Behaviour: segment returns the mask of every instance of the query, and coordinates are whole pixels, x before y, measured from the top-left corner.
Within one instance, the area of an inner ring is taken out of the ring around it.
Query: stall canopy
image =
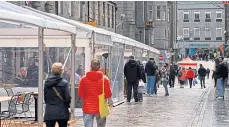
[[[107,33],[98,28],[92,26],[87,24],[84,24],[80,22],[69,19],[64,18],[54,14],[48,13],[43,12],[32,8],[27,6],[25,6],[23,7],[34,12],[53,18],[57,20],[62,21],[75,26],[77,28],[76,31],[77,32],[76,39],[86,39],[93,38],[93,34],[95,35],[94,38],[94,43],[96,44],[107,45],[112,46],[112,43],[111,36]]]
[[[34,12],[23,8],[12,4],[10,3],[1,1],[0,4],[0,12],[1,10],[0,16],[0,20],[1,22],[8,21],[20,23],[24,23],[28,25],[29,24],[33,26],[38,26],[43,28],[59,30],[68,32],[72,33],[76,33],[76,29],[75,26],[73,26],[55,19],[53,18],[48,17]]]
[[[179,66],[187,68],[190,67],[196,68],[197,64],[198,63],[192,60],[188,57],[179,62],[178,63]]]

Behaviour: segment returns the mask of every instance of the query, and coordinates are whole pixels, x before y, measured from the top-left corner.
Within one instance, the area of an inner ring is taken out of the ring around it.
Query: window
[[[189,37],[189,28],[183,28],[183,36],[185,37]]]
[[[110,27],[110,5],[108,3],[107,7],[108,19],[108,27]]]
[[[211,40],[211,28],[205,28],[205,40]]]
[[[184,11],[183,13],[183,17],[184,21],[183,19],[184,22],[189,22],[189,12]]]
[[[114,13],[115,9],[114,11],[114,6],[112,6],[112,11],[111,9],[112,15],[111,19],[112,17],[111,21],[112,19],[111,23],[113,23],[111,25],[113,29],[114,27]]]
[[[161,20],[161,9],[160,11],[161,7],[162,6],[157,6],[157,20]]]
[[[106,16],[105,7],[105,2],[103,2],[103,17],[102,15],[103,21],[103,26],[105,26],[105,14]]]
[[[149,19],[152,20],[153,18],[153,8],[150,4],[149,9]]]
[[[216,40],[222,40],[222,28],[216,28]]]
[[[222,11],[217,11],[216,14],[216,18],[218,19],[222,19]]]
[[[165,20],[166,18],[166,5],[163,5],[163,18],[161,19]]]
[[[101,19],[100,12],[101,14],[100,9],[100,1],[98,1],[98,22],[97,20],[99,26],[100,24],[100,17]]]
[[[200,28],[194,28],[194,37],[200,37]]]
[[[195,18],[195,19],[199,19],[200,12],[194,12]]]
[[[205,12],[205,22],[211,22],[211,12]]]
[[[205,12],[205,17],[206,19],[210,19],[211,17],[211,12]]]
[[[216,11],[216,22],[222,22],[222,11]]]
[[[222,37],[222,28],[216,28],[216,37]]]

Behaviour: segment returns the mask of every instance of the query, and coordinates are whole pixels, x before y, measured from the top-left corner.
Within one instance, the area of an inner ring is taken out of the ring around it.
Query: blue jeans
[[[152,96],[155,92],[155,85],[156,77],[154,76],[147,76],[147,94],[152,94]]]
[[[83,116],[84,123],[84,127],[93,127],[94,118],[96,118],[97,123],[97,127],[105,127],[106,123],[106,117],[105,117],[101,119],[99,114],[88,114],[84,113]]]
[[[218,80],[217,78],[217,84],[218,92],[218,96],[222,97],[223,96],[224,96],[225,91],[224,82],[223,78],[219,78]]]
[[[166,95],[170,94],[168,92],[168,82],[166,81],[162,81],[163,86],[165,90],[165,95]]]

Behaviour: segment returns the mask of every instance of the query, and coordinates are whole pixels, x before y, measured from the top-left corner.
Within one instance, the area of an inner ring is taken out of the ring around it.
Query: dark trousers
[[[134,92],[134,96],[135,102],[138,102],[138,85],[135,81],[135,83],[128,83],[127,86],[127,101],[130,102],[132,94],[132,88]]]
[[[213,86],[216,87],[217,83],[217,78],[214,78],[215,85]]]
[[[193,78],[190,78],[188,79],[189,81],[190,88],[192,88]]]
[[[169,78],[169,82],[170,88],[173,87],[174,87],[175,81],[175,76],[170,76]]]
[[[200,80],[201,88],[203,88],[204,87],[205,89],[205,76],[200,76],[199,78]]]
[[[67,127],[67,124],[68,120],[48,120],[44,121],[46,122],[46,127],[55,127],[56,121],[58,123],[59,127]]]
[[[158,90],[157,85],[157,81],[155,81],[155,85],[154,88],[155,92],[154,90],[155,94],[157,94],[157,88]]]

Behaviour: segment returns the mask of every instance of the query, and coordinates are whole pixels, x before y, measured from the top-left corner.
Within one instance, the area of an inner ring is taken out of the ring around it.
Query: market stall
[[[183,67],[187,69],[190,67],[193,69],[197,69],[197,62],[196,62],[192,60],[188,57],[182,60],[183,61],[178,62],[179,67],[182,67],[183,69]]]

